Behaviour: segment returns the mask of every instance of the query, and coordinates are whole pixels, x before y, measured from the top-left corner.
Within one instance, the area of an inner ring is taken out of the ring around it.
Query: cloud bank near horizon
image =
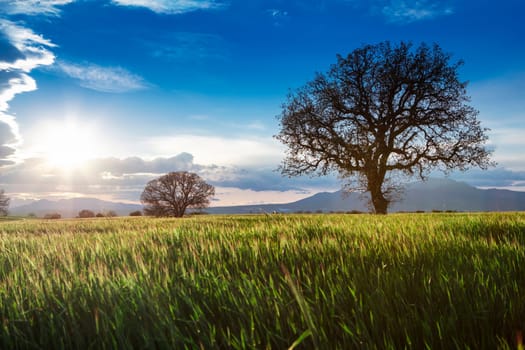
[[[32,158],[24,162],[6,167],[0,177],[0,187],[5,189],[8,194],[17,200],[26,199],[85,197],[94,197],[112,201],[139,202],[141,194],[147,182],[172,171],[186,171],[195,172],[205,180],[217,187],[217,199],[213,205],[254,204],[261,202],[287,202],[313,194],[320,191],[335,191],[341,188],[342,182],[335,176],[286,178],[271,168],[204,165],[195,163],[192,155],[188,153],[181,153],[172,157],[160,157],[149,160],[139,157],[117,158],[102,158],[89,161],[83,167],[76,170],[66,171],[51,167],[44,159]],[[525,171],[513,171],[501,168],[488,171],[472,171],[468,173],[452,173],[451,178],[480,188],[501,188],[522,190],[525,185]],[[441,173],[433,173],[430,177],[443,177]]]
[[[0,176],[0,187],[5,189],[11,196],[18,198],[39,199],[48,196],[53,193],[57,195],[61,194],[65,197],[81,194],[85,196],[94,196],[116,201],[138,201],[146,183],[151,180],[172,171],[186,171],[195,172],[205,180],[217,187],[235,189],[239,191],[309,194],[317,188],[322,190],[339,188],[338,182],[335,177],[327,177],[312,179],[307,177],[290,179],[282,176],[272,168],[243,167],[195,164],[193,155],[187,153],[181,153],[172,157],[161,157],[148,160],[139,157],[117,158],[105,158],[95,159],[85,163],[82,167],[75,170],[67,171],[50,166],[43,158],[29,158],[25,162],[7,167]]]

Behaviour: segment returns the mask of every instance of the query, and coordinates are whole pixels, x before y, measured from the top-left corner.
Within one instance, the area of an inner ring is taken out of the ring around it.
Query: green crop
[[[31,220],[0,223],[0,349],[48,349],[149,348],[153,349],[266,348],[372,349],[427,348],[517,348],[516,340],[525,329],[525,213],[440,214],[352,215],[291,215],[203,216],[181,219],[128,218],[49,221]]]

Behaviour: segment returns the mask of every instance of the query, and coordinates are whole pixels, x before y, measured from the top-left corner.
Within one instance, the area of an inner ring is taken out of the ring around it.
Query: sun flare
[[[40,148],[40,152],[47,160],[51,166],[65,170],[72,170],[84,166],[88,160],[96,156],[97,144],[97,140],[96,135],[92,127],[83,125],[74,121],[69,120],[62,122],[56,122],[50,123],[42,131],[41,139],[39,140]]]

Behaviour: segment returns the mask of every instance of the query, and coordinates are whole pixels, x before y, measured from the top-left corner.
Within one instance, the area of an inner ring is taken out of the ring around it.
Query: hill
[[[525,210],[525,192],[495,189],[479,189],[462,182],[445,179],[432,179],[426,182],[419,182],[413,183],[408,186],[402,201],[395,203],[392,207],[392,211],[439,210],[474,211],[521,211]]]
[[[22,215],[24,216],[32,213],[39,217],[42,217],[47,214],[56,212],[61,214],[64,217],[77,217],[79,210],[88,209],[94,211],[95,213],[113,210],[120,216],[127,216],[131,212],[137,210],[143,210],[141,205],[105,201],[93,198],[73,198],[71,199],[64,199],[56,201],[46,200],[39,200],[32,203],[16,207],[10,208],[10,214],[15,215]]]
[[[457,211],[525,211],[525,192],[494,189],[479,189],[462,182],[446,179],[431,179],[425,182],[416,182],[408,184],[401,200],[391,205],[390,212],[446,210]],[[270,204],[216,207],[207,208],[206,212],[212,214],[236,214],[286,212],[342,212],[355,211],[368,212],[366,198],[357,193],[344,194],[341,190],[336,192],[322,192],[295,202],[282,204]],[[29,204],[11,208],[11,215],[27,215],[31,213],[41,216],[53,212],[58,212],[64,217],[75,217],[81,209],[87,209],[100,212],[112,210],[121,216],[126,215],[135,210],[143,210],[141,205],[112,202],[89,198],[75,198],[56,201],[40,200]]]
[[[430,179],[425,182],[416,182],[408,184],[400,201],[392,204],[389,212],[414,211],[422,210],[427,211],[437,210],[466,211],[525,211],[525,192],[494,189],[479,189],[462,182],[446,179]],[[235,213],[282,212],[312,212],[321,211],[325,212],[352,211],[368,211],[366,196],[355,193],[345,194],[341,191],[331,193],[327,192],[319,193],[307,198],[292,203],[208,208],[207,212],[212,213],[231,214]]]

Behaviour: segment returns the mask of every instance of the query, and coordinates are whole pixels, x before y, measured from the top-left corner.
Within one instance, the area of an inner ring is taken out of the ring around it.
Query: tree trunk
[[[372,198],[372,202],[374,207],[375,214],[387,214],[388,204],[389,204],[382,194],[378,195],[376,195],[376,198]]]
[[[385,197],[382,191],[382,183],[370,183],[370,181],[368,185],[370,192],[371,198],[371,202],[373,206],[374,212],[376,214],[387,214],[389,202]]]

